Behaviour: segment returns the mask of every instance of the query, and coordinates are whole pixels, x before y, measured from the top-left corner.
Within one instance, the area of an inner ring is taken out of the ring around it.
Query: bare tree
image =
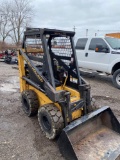
[[[31,4],[29,0],[12,0],[12,4],[10,8],[10,13],[9,18],[11,25],[13,29],[12,35],[11,33],[10,35],[11,37],[18,46],[20,44],[21,36],[22,35],[24,30],[28,23],[28,22],[30,23],[32,15],[33,15],[33,10]]]
[[[5,0],[4,1],[0,7],[0,11],[1,19],[0,21],[3,23],[0,23],[0,33],[2,37],[3,41],[4,41],[6,37],[10,36],[12,39],[16,44],[17,45],[19,45],[21,40],[21,37],[25,28],[26,28],[27,24],[31,22],[31,20],[33,13],[33,8],[30,0],[10,0],[5,2]]]
[[[7,37],[8,37],[10,33],[13,29],[11,25],[10,26],[9,16],[8,16],[10,13],[9,7],[9,3],[4,4],[6,3],[1,3],[0,8],[0,35],[2,38],[3,43]]]

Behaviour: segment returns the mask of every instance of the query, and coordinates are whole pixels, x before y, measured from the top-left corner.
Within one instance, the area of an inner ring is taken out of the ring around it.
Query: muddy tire
[[[38,120],[41,128],[43,132],[48,139],[55,139],[57,135],[58,136],[59,135],[61,131],[64,126],[63,119],[62,115],[59,109],[53,104],[46,104],[39,108],[38,113]]]
[[[91,98],[91,106],[88,107],[88,113],[89,113],[98,109],[99,108],[96,103],[96,101],[92,96]]]
[[[116,88],[120,89],[120,69],[119,69],[115,71],[113,75],[113,83]]]
[[[27,116],[30,117],[36,115],[38,113],[39,103],[37,96],[37,94],[32,90],[25,90],[27,91],[23,91],[21,95],[22,105],[22,107]]]

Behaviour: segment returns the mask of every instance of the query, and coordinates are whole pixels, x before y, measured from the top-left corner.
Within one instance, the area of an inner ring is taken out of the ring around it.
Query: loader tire
[[[55,139],[57,135],[58,136],[62,130],[63,126],[64,128],[63,118],[61,113],[59,109],[53,104],[46,104],[39,108],[38,113],[38,120],[41,128],[43,132],[48,139]]]
[[[27,91],[23,91],[21,95],[22,101],[22,106],[24,111],[27,115],[29,117],[36,115],[38,111],[39,103],[37,96],[37,94],[32,90],[25,90]]]

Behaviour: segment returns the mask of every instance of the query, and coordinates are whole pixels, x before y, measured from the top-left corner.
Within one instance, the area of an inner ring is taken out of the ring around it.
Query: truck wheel
[[[25,90],[27,91],[23,91],[21,95],[22,101],[22,106],[24,111],[27,115],[29,117],[36,115],[38,111],[39,103],[36,93],[32,90]]]
[[[38,113],[38,120],[41,128],[43,132],[48,139],[55,139],[57,135],[59,135],[61,131],[64,126],[63,119],[62,115],[59,109],[53,104],[46,104],[39,108]]]
[[[115,71],[113,75],[113,83],[116,88],[120,89],[120,69],[119,69]]]

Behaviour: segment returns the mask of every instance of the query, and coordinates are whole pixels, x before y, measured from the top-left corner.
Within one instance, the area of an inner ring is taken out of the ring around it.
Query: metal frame
[[[84,114],[87,114],[87,107],[90,106],[90,87],[80,75],[80,72],[78,66],[75,48],[74,46],[74,42],[73,38],[75,34],[75,32],[66,31],[51,29],[30,28],[29,28],[27,28],[27,29],[24,33],[23,41],[23,45],[22,46],[26,53],[24,53],[21,49],[19,53],[23,58],[25,60],[27,64],[29,69],[34,73],[34,77],[39,81],[39,84],[36,83],[36,81],[30,79],[23,75],[23,79],[28,83],[47,95],[53,102],[57,102],[61,107],[62,113],[64,120],[65,125],[66,127],[68,123],[68,119],[67,121],[68,118],[70,123],[72,120],[72,113],[76,110],[83,108]],[[70,75],[78,79],[78,81],[77,85],[67,83],[79,91],[81,96],[80,100],[75,103],[77,104],[72,103],[71,105],[70,100],[70,93],[63,90],[61,91],[56,91],[55,81],[53,71],[54,70],[53,65],[53,58],[57,59],[60,65],[70,72]],[[37,67],[33,64],[31,60],[39,61],[42,62],[40,58],[36,58],[32,56],[27,55],[26,44],[25,44],[27,36],[29,38],[33,37],[34,36],[41,38],[44,56],[43,62],[44,70],[46,70],[48,74],[49,80],[44,77]],[[71,57],[59,56],[55,55],[51,48],[51,42],[52,38],[56,37],[60,37],[62,36],[64,37],[69,36],[71,45],[72,55],[74,59],[74,61],[73,68],[72,67],[70,71],[69,65],[68,67],[61,59],[71,60]],[[46,36],[49,35],[48,41],[46,41]],[[75,105],[77,106],[73,109],[71,107]],[[73,71],[73,69],[74,68],[77,71]]]

